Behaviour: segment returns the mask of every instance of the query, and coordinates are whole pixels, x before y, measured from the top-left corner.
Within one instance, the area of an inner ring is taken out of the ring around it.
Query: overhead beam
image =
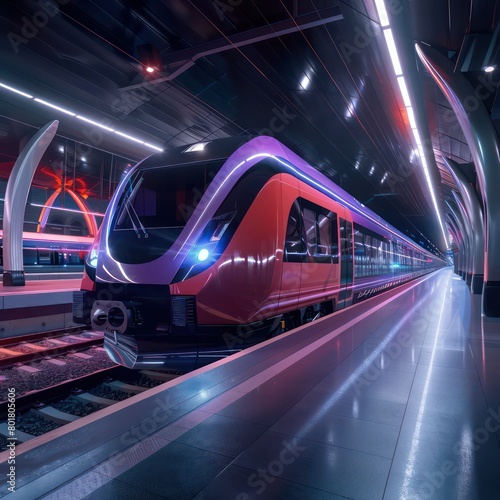
[[[242,47],[300,31],[335,22],[343,19],[339,6],[324,9],[320,12],[315,12],[296,17],[225,37],[193,47],[177,51],[166,55],[161,62],[167,66],[167,70],[175,68],[171,73],[163,77],[146,81],[120,88],[119,90],[126,91],[173,80],[195,64],[198,59],[233,49]]]

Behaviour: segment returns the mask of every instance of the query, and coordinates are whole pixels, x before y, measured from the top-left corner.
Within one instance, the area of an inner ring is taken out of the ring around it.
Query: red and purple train
[[[105,348],[113,361],[131,368],[177,369],[185,371],[209,363],[261,341],[282,331],[301,325],[443,266],[443,261],[404,236],[275,139],[261,136],[242,143],[242,138],[223,139],[153,155],[142,161],[126,175],[114,195],[86,263],[81,289],[74,297],[74,320],[105,332]]]

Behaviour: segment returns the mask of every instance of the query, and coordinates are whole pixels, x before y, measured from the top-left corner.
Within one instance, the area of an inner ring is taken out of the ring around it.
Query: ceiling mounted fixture
[[[138,59],[141,64],[141,69],[146,72],[148,77],[153,75],[155,73],[160,73],[163,68],[163,64],[161,58],[160,52],[154,45],[150,44],[145,44],[137,47]]]
[[[411,101],[403,71],[398,54],[396,45],[390,25],[390,21],[387,12],[384,0],[375,0],[380,23],[384,36],[394,71],[407,114],[408,119],[415,141],[425,177],[434,207],[444,239],[445,244],[447,244],[447,237],[444,228],[438,203],[427,162],[424,152]]]
[[[198,151],[202,151],[209,142],[199,142],[201,143],[196,143],[186,148],[183,152],[185,153]]]

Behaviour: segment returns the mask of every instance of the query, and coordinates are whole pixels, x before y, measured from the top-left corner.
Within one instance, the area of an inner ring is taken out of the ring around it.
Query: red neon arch
[[[66,188],[66,192],[72,197],[80,210],[83,216],[90,236],[94,237],[97,233],[97,223],[94,215],[89,213],[89,208],[83,199],[81,199],[79,195],[69,188]],[[48,220],[50,214],[50,210],[53,208],[53,204],[63,189],[59,188],[51,194],[51,195],[42,209],[38,221],[37,232],[40,232],[45,226]]]

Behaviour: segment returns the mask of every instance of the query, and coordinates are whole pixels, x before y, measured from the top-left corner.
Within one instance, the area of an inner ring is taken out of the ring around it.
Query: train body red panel
[[[240,139],[214,141],[201,150],[180,149],[147,158],[130,172],[116,191],[88,259],[81,292],[74,293],[74,319],[106,332],[105,347],[113,360],[133,368],[192,369],[252,345],[280,332],[323,316],[444,265],[442,261],[406,238],[277,141],[268,137],[258,137],[242,144]]]
[[[171,295],[188,295],[196,296],[198,322],[202,324],[234,324],[253,322],[257,315],[273,316],[277,314],[281,281],[282,253],[279,242],[279,237],[283,232],[283,225],[281,205],[281,185],[278,179],[272,178],[262,189],[235,232],[225,251],[212,266],[193,278],[170,285]]]

